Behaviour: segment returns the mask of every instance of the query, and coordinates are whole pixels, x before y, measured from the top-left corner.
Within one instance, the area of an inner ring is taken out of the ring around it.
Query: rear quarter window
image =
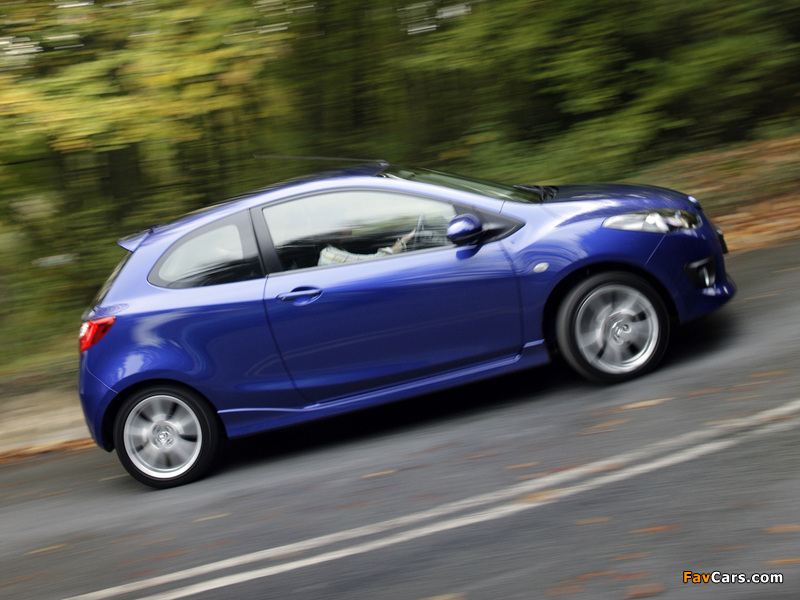
[[[183,288],[200,287],[230,283],[263,277],[264,273],[260,260],[249,216],[245,213],[240,213],[207,225],[185,236],[173,244],[158,261],[148,277],[148,281],[157,286],[171,288]]]

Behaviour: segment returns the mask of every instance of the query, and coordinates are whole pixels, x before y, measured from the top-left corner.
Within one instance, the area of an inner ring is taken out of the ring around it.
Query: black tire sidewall
[[[614,383],[628,380],[651,371],[662,359],[668,344],[670,333],[670,323],[665,305],[662,299],[652,286],[639,276],[624,272],[607,272],[596,274],[575,286],[564,298],[557,313],[556,322],[556,337],[560,352],[570,366],[585,378],[598,383]],[[659,326],[659,337],[655,350],[643,365],[632,371],[624,373],[610,373],[597,369],[586,360],[578,347],[575,335],[575,324],[578,311],[585,300],[596,289],[612,284],[630,287],[645,295],[655,309]]]
[[[213,461],[219,445],[220,429],[213,414],[205,400],[189,390],[174,386],[162,385],[139,390],[124,401],[115,418],[113,435],[116,452],[122,465],[134,479],[151,487],[161,489],[176,487],[197,480],[207,472]],[[182,474],[171,478],[155,478],[141,471],[127,454],[124,438],[124,424],[131,412],[142,402],[155,395],[164,395],[173,396],[181,400],[189,406],[197,418],[200,425],[202,438],[200,453],[192,466]]]

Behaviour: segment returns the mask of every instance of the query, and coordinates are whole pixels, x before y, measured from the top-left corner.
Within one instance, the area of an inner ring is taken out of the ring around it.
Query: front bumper
[[[731,299],[736,293],[737,289],[736,285],[726,270],[724,256],[727,251],[727,246],[720,230],[708,223],[704,227],[685,234],[667,234],[648,262],[648,269],[655,274],[670,294],[680,322],[685,322],[702,316],[719,308]]]

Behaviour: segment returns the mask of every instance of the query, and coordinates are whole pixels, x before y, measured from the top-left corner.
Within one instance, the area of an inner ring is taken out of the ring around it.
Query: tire
[[[215,416],[204,400],[190,391],[171,386],[158,386],[139,391],[124,402],[115,420],[114,441],[117,453],[123,466],[138,481],[155,488],[167,488],[179,486],[198,479],[208,471],[216,454],[220,439],[220,428]]]
[[[558,346],[567,363],[577,372],[591,381],[602,383],[613,383],[628,380],[650,371],[659,363],[667,347],[670,331],[670,323],[664,303],[658,293],[640,277],[625,272],[609,272],[595,275],[580,283],[569,292],[559,307],[556,320],[556,331]]]

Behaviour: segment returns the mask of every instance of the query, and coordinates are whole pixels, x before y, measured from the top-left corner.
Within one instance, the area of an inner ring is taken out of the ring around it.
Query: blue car
[[[693,197],[663,188],[626,185],[512,186],[428,170],[375,162],[283,183],[121,239],[126,254],[84,317],[80,338],[80,394],[89,430],[102,449],[116,450],[124,467],[140,482],[161,489],[198,479],[210,466],[220,441],[429,392],[543,364],[559,353],[577,373],[595,382],[612,383],[634,378],[654,368],[665,352],[673,326],[708,313],[730,300],[736,289],[724,266],[725,241]]]

